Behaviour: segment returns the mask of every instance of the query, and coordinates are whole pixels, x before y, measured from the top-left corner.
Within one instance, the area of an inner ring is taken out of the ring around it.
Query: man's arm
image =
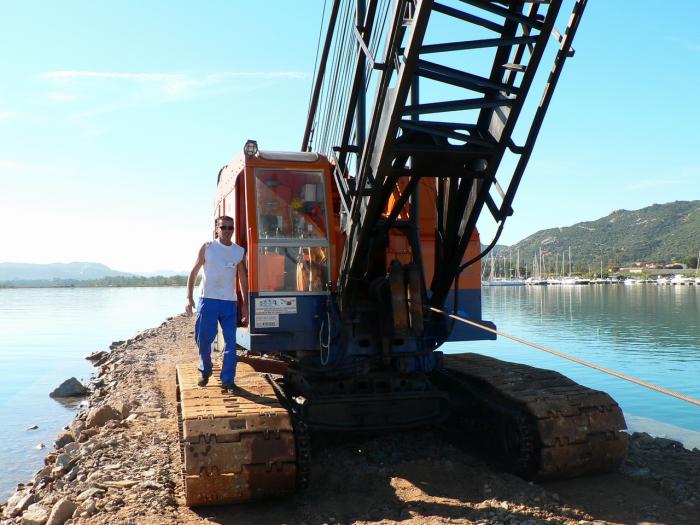
[[[237,273],[242,296],[241,307],[241,324],[247,324],[248,320],[248,296],[249,292],[248,283],[248,276],[246,264],[246,257],[244,256],[240,263],[237,266]]]
[[[188,277],[187,284],[187,302],[185,310],[185,314],[188,316],[192,315],[194,307],[193,290],[195,282],[200,270],[204,264],[204,256],[206,248],[206,243],[202,245],[199,251],[197,259]]]

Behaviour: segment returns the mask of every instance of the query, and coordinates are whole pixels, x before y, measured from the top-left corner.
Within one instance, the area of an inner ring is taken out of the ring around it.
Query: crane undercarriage
[[[558,479],[613,471],[619,468],[626,454],[627,440],[625,421],[619,406],[608,394],[584,387],[556,372],[506,362],[476,354],[446,354],[444,367],[430,378],[439,409],[433,414],[454,444],[472,451],[484,450],[492,462],[505,470],[533,480]],[[239,365],[241,392],[234,395],[222,390],[215,373],[209,386],[202,388],[196,385],[199,374],[194,365],[179,365],[178,370],[178,390],[184,482],[187,506],[233,503],[288,495],[310,483],[311,430],[329,430],[328,418],[317,429],[303,421],[299,404],[284,393],[284,376],[263,372],[271,369],[280,372],[279,363],[253,358]],[[405,404],[406,418],[414,417],[411,425],[396,414],[401,404],[390,393],[375,393],[356,398],[355,402],[342,405],[357,418],[374,418],[375,427],[387,431],[416,426],[414,404]],[[357,427],[343,430],[367,431],[366,421],[360,421]],[[385,406],[384,411],[372,410],[372,405]]]

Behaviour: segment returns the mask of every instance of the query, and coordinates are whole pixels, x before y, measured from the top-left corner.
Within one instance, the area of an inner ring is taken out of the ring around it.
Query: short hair
[[[223,221],[227,221],[234,222],[233,220],[234,219],[229,216],[223,215],[225,216],[220,216],[215,220],[215,224],[217,227],[220,226]]]

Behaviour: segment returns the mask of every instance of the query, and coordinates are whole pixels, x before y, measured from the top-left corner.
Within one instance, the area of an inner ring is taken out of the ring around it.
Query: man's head
[[[232,218],[228,216],[221,216],[216,219],[216,237],[220,240],[225,244],[230,244],[231,240],[234,230],[234,223]]]

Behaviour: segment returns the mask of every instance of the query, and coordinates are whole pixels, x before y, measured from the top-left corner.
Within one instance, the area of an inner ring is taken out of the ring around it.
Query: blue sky
[[[190,268],[200,243],[209,237],[216,172],[238,152],[247,138],[256,138],[263,149],[298,150],[303,134],[323,1],[117,2],[2,2],[0,34],[0,261],[48,262],[97,261],[123,271],[184,270]],[[656,203],[700,198],[700,131],[700,110],[694,96],[700,76],[699,2],[679,0],[661,10],[656,2],[591,1],[575,42],[576,56],[568,62],[501,241],[510,244],[538,230],[598,218],[617,208],[634,209]],[[484,224],[482,239],[487,242],[493,230]]]

